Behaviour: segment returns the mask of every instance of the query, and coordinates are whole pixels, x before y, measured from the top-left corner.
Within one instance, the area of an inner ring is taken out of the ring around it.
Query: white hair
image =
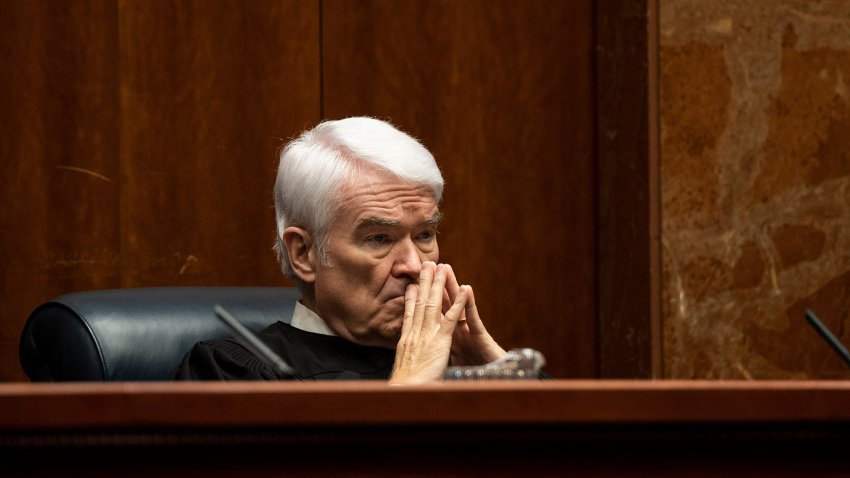
[[[281,151],[274,193],[277,224],[277,235],[275,247],[284,275],[300,283],[292,270],[288,255],[283,243],[283,231],[290,226],[302,227],[311,234],[320,259],[328,263],[326,252],[328,230],[340,206],[339,195],[342,186],[356,177],[359,168],[369,166],[390,172],[406,182],[426,186],[432,190],[438,204],[442,198],[443,179],[432,154],[415,139],[386,122],[368,117],[352,117],[334,121],[325,121],[288,143]]]

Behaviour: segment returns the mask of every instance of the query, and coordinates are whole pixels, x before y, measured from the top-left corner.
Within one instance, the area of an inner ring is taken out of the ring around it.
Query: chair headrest
[[[289,322],[300,293],[294,288],[260,287],[165,287],[105,290],[80,292],[63,295],[38,307],[27,320],[20,341],[20,361],[25,372],[32,381],[117,381],[170,380],[185,353],[199,340],[230,338],[230,334],[215,316],[213,308],[217,303],[228,310],[244,325],[253,331],[257,331],[277,321]]]

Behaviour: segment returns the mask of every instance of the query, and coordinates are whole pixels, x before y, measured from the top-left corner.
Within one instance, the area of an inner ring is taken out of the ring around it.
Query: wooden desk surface
[[[796,476],[794,470],[810,475],[850,469],[850,383],[799,381],[728,382],[710,381],[557,381],[541,382],[448,383],[413,387],[390,387],[383,383],[355,382],[311,383],[128,383],[0,384],[0,451],[24,473],[34,471],[21,459],[29,454],[59,454],[92,474],[85,465],[93,452],[99,456],[107,448],[113,468],[134,460],[143,446],[149,472],[162,473],[172,468],[160,468],[188,449],[203,449],[208,461],[250,463],[252,472],[276,469],[268,459],[284,448],[296,456],[313,457],[320,452],[343,458],[344,466],[309,458],[309,468],[289,467],[289,471],[342,473],[356,469],[395,473],[424,449],[442,451],[417,470],[444,474],[448,469],[516,473],[531,465],[539,473],[569,470],[615,475],[627,469],[630,475],[663,476],[665,470],[682,472],[697,463],[701,470],[748,472],[769,469],[778,476]],[[375,450],[390,454],[388,459],[375,460]],[[530,453],[532,461],[517,459]]]

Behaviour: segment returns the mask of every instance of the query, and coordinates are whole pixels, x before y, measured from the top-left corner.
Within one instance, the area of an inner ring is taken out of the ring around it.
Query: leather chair
[[[294,288],[258,287],[164,287],[90,291],[65,294],[40,306],[31,313],[25,325],[20,342],[20,361],[25,372],[32,381],[135,381],[170,380],[184,356],[197,341],[232,338],[214,314],[214,305],[218,304],[225,308],[250,330],[257,331],[277,321],[289,322],[300,293]]]

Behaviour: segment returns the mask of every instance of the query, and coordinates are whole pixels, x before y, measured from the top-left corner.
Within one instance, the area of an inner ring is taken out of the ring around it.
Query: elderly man
[[[275,189],[277,224],[277,250],[284,274],[296,283],[302,295],[290,324],[277,323],[260,332],[258,336],[294,368],[298,379],[388,379],[393,384],[416,384],[439,379],[447,365],[477,365],[501,359],[506,353],[488,334],[477,311],[472,287],[459,284],[450,265],[440,263],[437,239],[443,179],[432,155],[416,140],[383,121],[363,116],[321,123],[288,144],[281,153]],[[180,379],[280,379],[264,362],[233,341],[208,341],[197,344],[185,358],[176,377]]]

